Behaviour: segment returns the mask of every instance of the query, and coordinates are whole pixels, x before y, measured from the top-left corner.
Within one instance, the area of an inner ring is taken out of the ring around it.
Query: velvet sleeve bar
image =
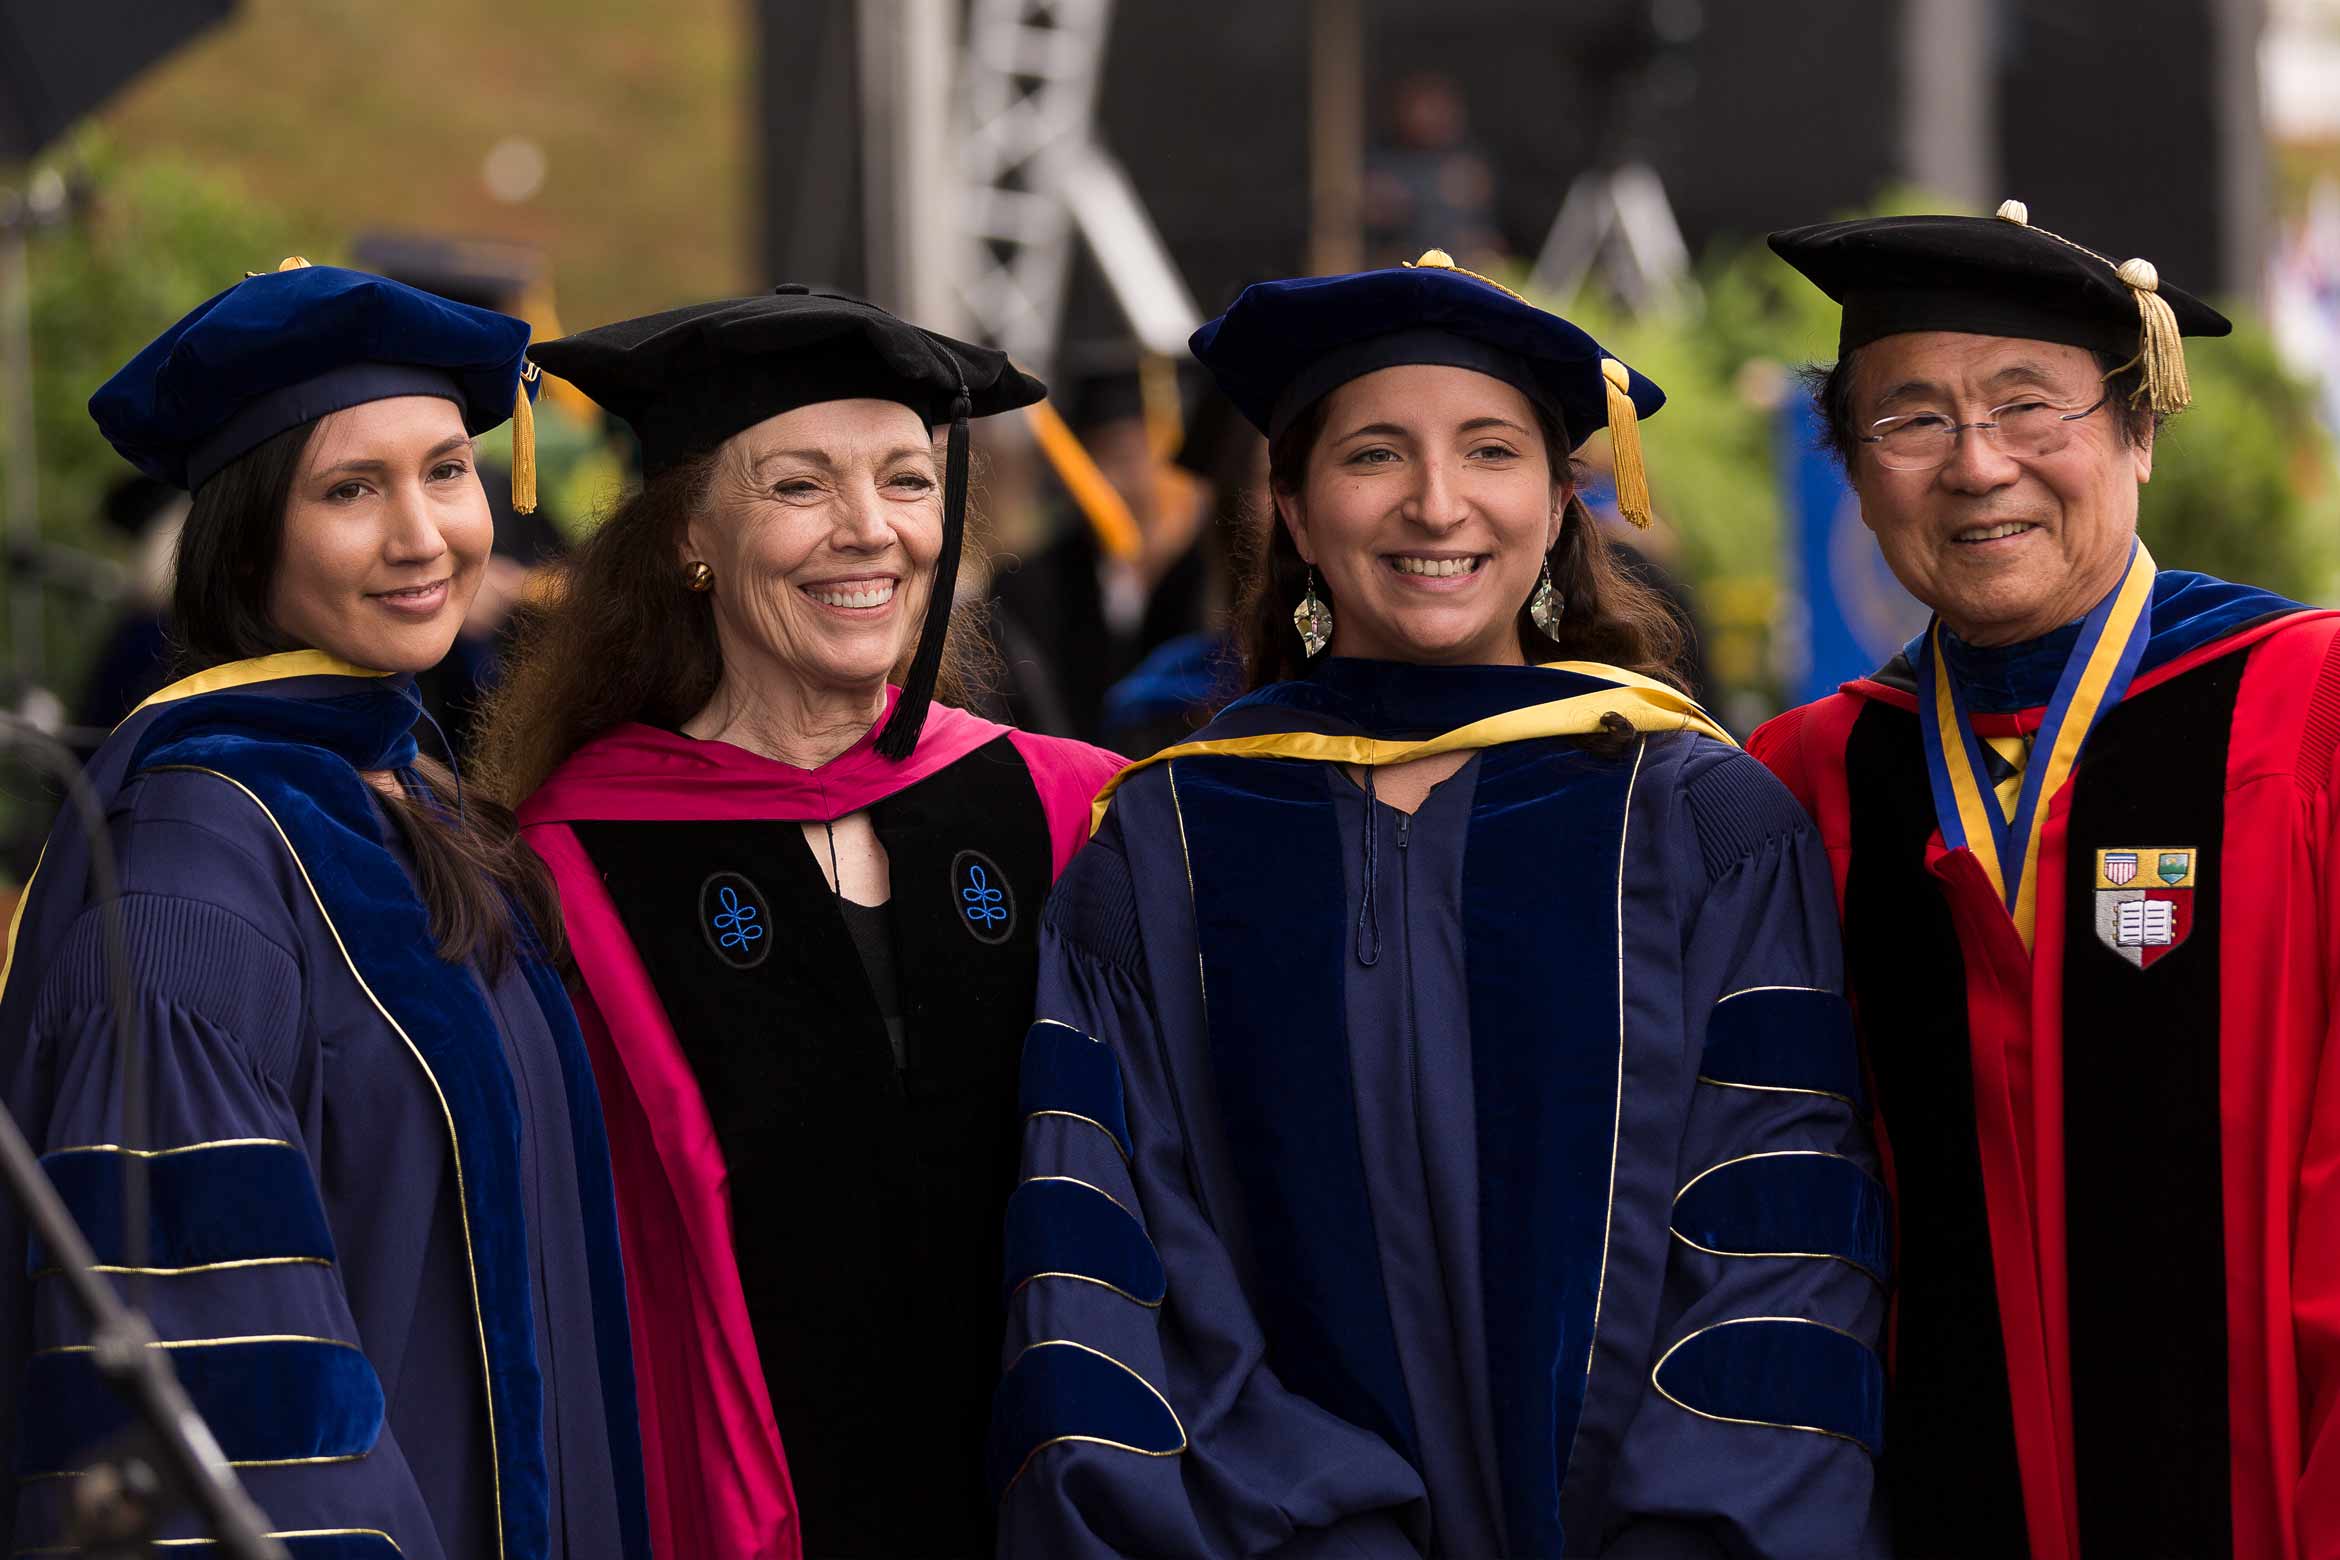
[[[1065,1202],[1082,1214],[1015,1259],[1003,1381],[994,1414],[991,1467],[1002,1493],[1001,1554],[1007,1558],[1337,1556],[1358,1560],[1416,1555],[1405,1517],[1422,1493],[1415,1472],[1379,1438],[1284,1390],[1264,1361],[1264,1344],[1226,1251],[1194,1193],[1174,1082],[1166,1073],[1118,822],[1114,821],[1076,858],[1049,909],[1041,950],[1038,1021],[1028,1042],[1021,1197]]]
[[[1883,1553],[1873,1469],[1881,1441],[1883,1370],[1876,1348],[1885,1306],[1886,1211],[1866,1133],[1846,1092],[1858,1072],[1841,986],[1839,935],[1828,870],[1816,836],[1783,787],[1745,755],[1733,754],[1689,773],[1683,805],[1702,845],[1704,883],[1684,909],[1687,1042],[1699,1063],[1683,1123],[1670,1249],[1647,1380],[1620,1454],[1605,1555],[1765,1560]]]
[[[23,1124],[84,1225],[103,1235],[100,1256],[148,1313],[190,1395],[278,1531],[346,1530],[391,1536],[407,1558],[440,1553],[434,1525],[384,1418],[384,1391],[343,1291],[340,1255],[324,1225],[310,1128],[291,1056],[301,1037],[303,971],[260,908],[135,892],[122,901],[133,1015],[149,1068],[148,1166],[154,1195],[144,1265],[128,1270],[118,1203],[125,1152],[116,1014],[97,913],[86,913],[41,978],[29,1047],[16,1065],[46,1080],[37,1091],[12,1078],[12,1095],[46,1099],[46,1119]],[[25,1353],[15,1356],[11,1412],[14,1547],[56,1543],[65,1491],[129,1420],[87,1363],[85,1327],[40,1253],[18,1244],[1,1287]]]

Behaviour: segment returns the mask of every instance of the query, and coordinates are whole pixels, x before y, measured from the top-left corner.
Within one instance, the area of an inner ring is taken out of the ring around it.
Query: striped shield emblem
[[[2138,871],[2139,861],[2136,852],[2120,851],[2103,852],[2102,869],[2105,879],[2116,886],[2125,886],[2134,880]]]

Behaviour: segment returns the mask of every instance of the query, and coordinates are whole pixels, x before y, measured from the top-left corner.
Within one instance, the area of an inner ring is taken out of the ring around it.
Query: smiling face
[[[2111,402],[2068,424],[2069,440],[2047,455],[2010,455],[1995,448],[1977,429],[1960,433],[1952,459],[1934,471],[1900,471],[1882,466],[1874,446],[1857,445],[1849,473],[1864,516],[1896,578],[1969,644],[1994,645],[2027,641],[2084,616],[2119,581],[2135,534],[2139,485],[2151,478],[2151,431],[2133,445],[2125,440]],[[2084,409],[2105,393],[2095,360],[2082,348],[2025,339],[1923,331],[1886,337],[1860,348],[1851,396],[1853,432],[1864,433],[1881,418],[1928,411],[1962,424],[1988,419],[1995,409],[2033,401]]]
[[[713,609],[727,676],[754,683],[775,678],[800,686],[873,692],[907,653],[920,627],[942,540],[941,476],[931,431],[914,411],[896,402],[861,399],[820,403],[778,415],[735,435],[720,449],[708,498],[684,535],[680,564],[703,560],[714,570]]]
[[[432,396],[406,396],[368,403],[324,417],[308,442],[287,503],[282,540],[266,606],[271,623],[290,639],[360,666],[391,672],[419,672],[437,664],[451,647],[478,586],[492,543],[492,521],[460,410],[452,401]]]
[[[1509,384],[1474,371],[1439,365],[1403,365],[1365,375],[1329,393],[1323,428],[1311,449],[1302,488],[1276,494],[1277,508],[1303,558],[1320,572],[1335,604],[1332,652],[1337,655],[1433,664],[1520,664],[1523,658],[1516,620],[1558,535],[1566,492],[1528,399]]]

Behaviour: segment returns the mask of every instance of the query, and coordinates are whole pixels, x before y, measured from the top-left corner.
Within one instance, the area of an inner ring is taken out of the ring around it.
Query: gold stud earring
[[[702,593],[711,590],[714,579],[714,572],[709,564],[703,560],[696,560],[685,566],[684,575],[685,586],[693,592]]]

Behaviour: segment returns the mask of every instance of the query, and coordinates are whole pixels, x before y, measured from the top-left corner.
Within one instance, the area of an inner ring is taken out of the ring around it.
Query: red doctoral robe
[[[2091,734],[2070,783],[2051,799],[2041,841],[2035,948],[2029,952],[1971,850],[1946,850],[1935,818],[1908,658],[1762,727],[1749,745],[1813,814],[1830,857],[1846,930],[1848,982],[1876,1091],[1880,1146],[1897,1199],[1897,1287],[1884,1469],[1899,1555],[2114,1560],[2150,1555],[2332,1560],[2340,1554],[2340,1067],[2334,986],[2340,967],[2340,617],[2201,576],[2166,571],[2155,580],[2152,637],[2128,692]],[[1962,680],[1980,737],[2037,731],[2062,651],[2043,641],[2041,657],[2003,656],[1982,688]]]

